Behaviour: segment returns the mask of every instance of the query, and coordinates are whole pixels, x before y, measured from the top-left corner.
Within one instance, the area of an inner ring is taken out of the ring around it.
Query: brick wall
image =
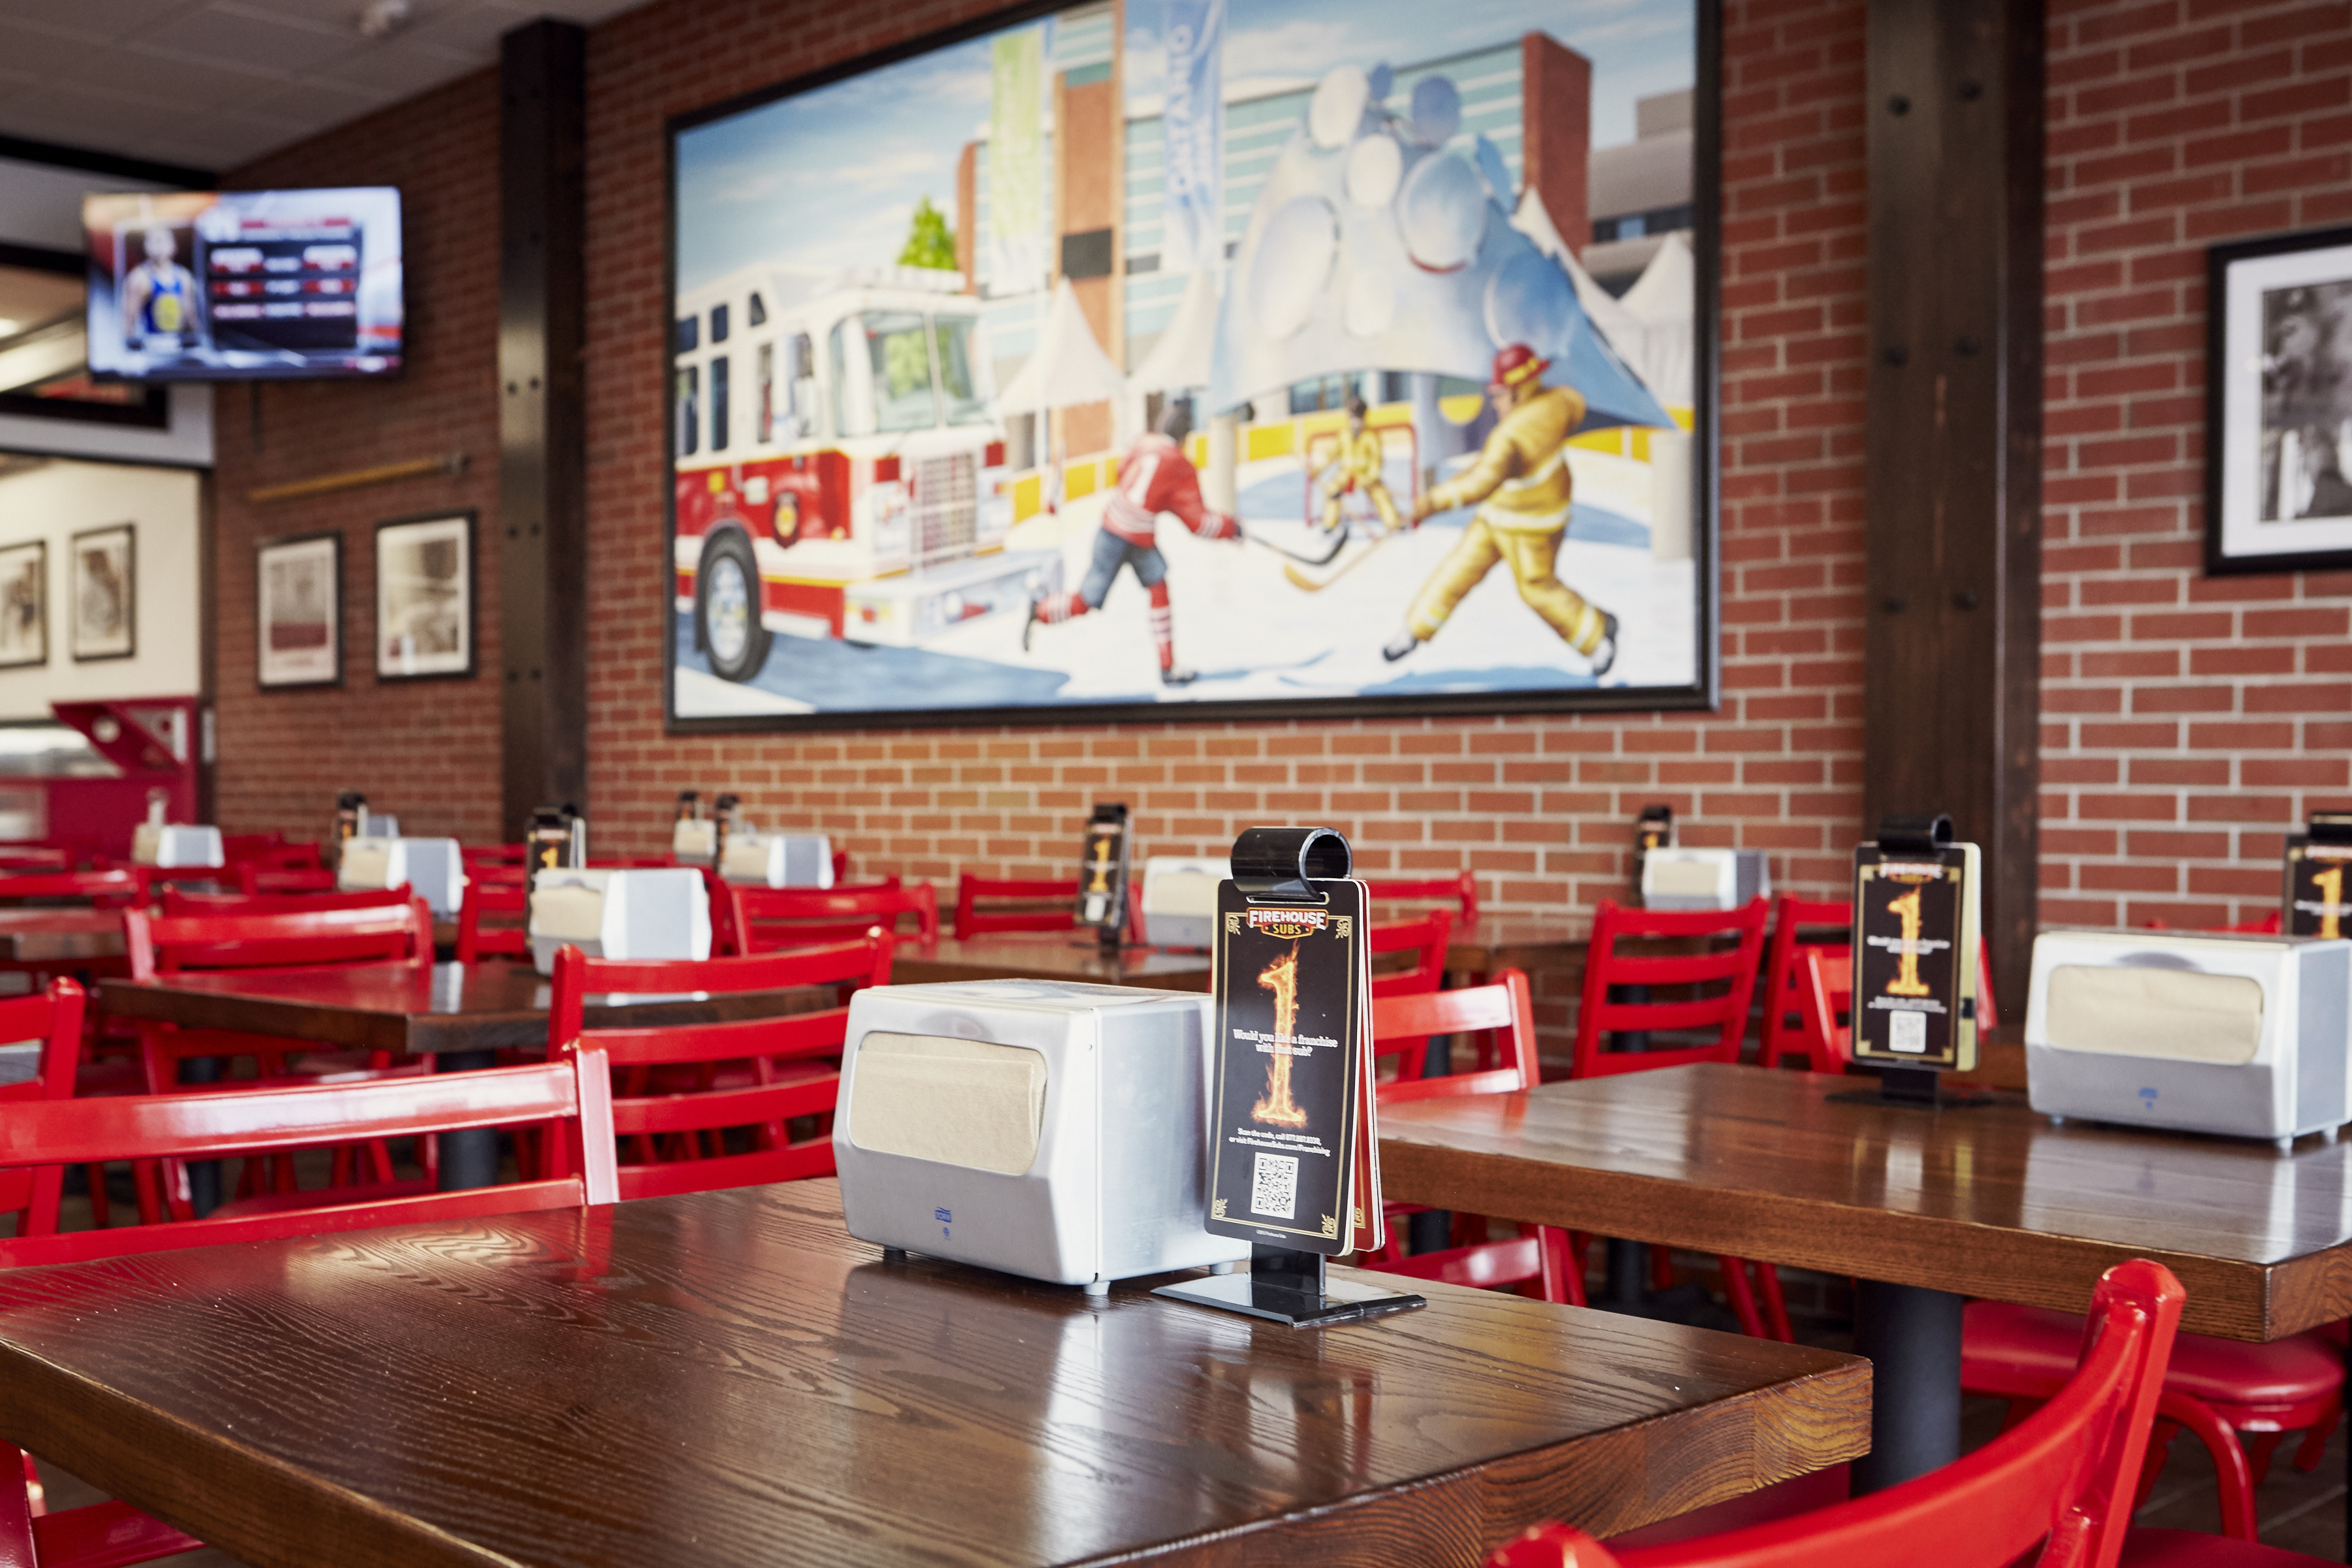
[[[215,562],[219,822],[230,832],[276,827],[306,838],[323,833],[337,791],[356,786],[410,831],[489,841],[499,834],[499,690],[489,677],[377,684],[373,672],[373,524],[443,508],[478,508],[477,665],[494,670],[498,658],[496,342],[498,286],[497,90],[494,73],[480,73],[241,169],[228,183],[240,187],[398,184],[404,197],[408,337],[404,375],[390,382],[292,382],[223,386],[216,400]],[[332,531],[343,536],[343,685],[338,689],[263,693],[256,685],[254,542],[264,537]],[[435,477],[306,500],[256,504],[246,498],[252,488],[460,451],[472,462],[462,478]]]
[[[2240,0],[2052,0],[2049,39],[2044,647],[2041,912],[2051,921],[2209,923],[2252,918],[2277,906],[2279,829],[2314,808],[2352,805],[2352,574],[2302,574],[2213,579],[2202,576],[2206,247],[2235,238],[2352,220],[2352,6]]]

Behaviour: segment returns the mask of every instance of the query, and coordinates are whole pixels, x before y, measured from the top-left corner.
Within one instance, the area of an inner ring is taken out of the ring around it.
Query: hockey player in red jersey
[[[1115,486],[1107,500],[1089,568],[1077,591],[1033,601],[1022,637],[1024,653],[1038,625],[1061,623],[1100,608],[1122,564],[1131,569],[1150,595],[1150,619],[1163,685],[1181,686],[1194,680],[1194,672],[1175,664],[1166,560],[1155,545],[1158,515],[1171,512],[1200,538],[1240,541],[1243,533],[1237,518],[1205,508],[1196,472],[1182,448],[1191,430],[1191,410],[1187,402],[1171,401],[1159,421],[1159,428],[1138,438],[1121,460]]]

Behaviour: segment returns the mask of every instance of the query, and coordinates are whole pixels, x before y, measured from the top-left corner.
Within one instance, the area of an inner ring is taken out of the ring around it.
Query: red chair
[[[21,874],[0,877],[0,905],[32,900],[53,900],[85,898],[98,908],[115,908],[149,903],[153,875],[150,867],[125,866],[103,870]]]
[[[23,845],[11,845],[0,848],[0,872],[63,872],[71,869],[69,852],[62,847]]]
[[[485,865],[469,869],[464,900],[459,914],[454,957],[460,963],[472,963],[487,957],[530,955],[527,926],[529,900],[528,872],[524,868]],[[482,925],[484,915],[521,917],[513,923]]]
[[[618,1078],[612,1113],[616,1135],[632,1140],[638,1160],[617,1167],[620,1195],[628,1199],[827,1175],[834,1172],[830,1121],[837,1096],[847,1016],[846,993],[863,985],[888,984],[893,941],[885,933],[850,942],[764,956],[698,961],[634,962],[592,960],[569,944],[556,954],[550,1022],[551,1050],[577,1041],[608,1057]],[[585,996],[610,992],[733,994],[834,985],[843,1005],[823,1010],[719,1024],[583,1030]],[[820,1120],[814,1136],[794,1142],[786,1123],[813,1116]],[[751,1129],[749,1151],[726,1152],[727,1129]]]
[[[1370,993],[1375,1001],[1384,997],[1423,994],[1442,989],[1453,921],[1452,912],[1439,909],[1418,920],[1370,926],[1367,943],[1375,961],[1384,954],[1410,952],[1414,955],[1411,963],[1403,967],[1374,970]],[[1414,1081],[1423,1075],[1428,1043],[1398,1038],[1385,1043],[1376,1042],[1376,1055],[1392,1055],[1396,1060],[1396,1081]],[[1490,1058],[1482,1052],[1480,1067],[1491,1066]]]
[[[1801,928],[1834,928],[1843,934],[1851,931],[1852,906],[1848,900],[1814,901],[1784,895],[1775,905],[1769,957],[1765,973],[1760,1064],[1777,1068],[1783,1055],[1794,1050],[1799,1043],[1791,1016],[1799,1011],[1798,971],[1805,954],[1816,952],[1833,959],[1851,956],[1850,942],[1803,941],[1799,934]]]
[[[0,1003],[0,1041],[38,1039],[41,1043],[37,1072],[26,1080],[0,1087],[0,1117],[14,1115],[16,1107],[26,1101],[71,1100],[74,1092],[86,999],[83,989],[71,979],[52,980],[44,994]],[[0,1170],[0,1212],[14,1213],[16,1237],[56,1232],[64,1165],[54,1163]],[[91,1191],[94,1208],[106,1204],[102,1183]]]
[[[352,1230],[421,1221],[453,1221],[616,1202],[606,1062],[592,1047],[538,1065],[360,1084],[268,1088],[234,1095],[120,1098],[16,1105],[0,1122],[0,1172],[38,1173],[69,1163],[247,1157],[324,1142],[349,1143],[531,1122],[561,1135],[570,1174],[480,1190],[366,1202],[332,1207],[0,1239],[0,1268],[66,1263],[187,1247]],[[32,1462],[20,1449],[0,1446],[0,1563],[56,1568],[116,1568],[198,1548],[205,1544],[118,1500],[42,1513]]]
[[[1475,926],[1478,910],[1477,884],[1472,872],[1464,869],[1457,877],[1423,879],[1364,878],[1370,901],[1454,901],[1457,906],[1464,927]]]
[[[852,889],[779,889],[729,885],[712,879],[715,889],[721,889],[728,912],[723,936],[713,934],[727,944],[730,955],[741,956],[784,948],[853,940],[876,927],[893,931],[901,915],[916,916],[920,942],[935,943],[940,932],[936,891],[928,881],[908,887],[886,886]]]
[[[277,870],[319,869],[324,865],[320,847],[315,844],[286,844],[274,834],[268,836],[234,836],[224,838],[224,861],[227,866],[250,865],[261,869]]]
[[[1076,929],[1075,903],[1080,887],[1076,880],[984,879],[964,872],[960,877],[952,931],[958,941],[984,932],[1054,931]],[[1022,907],[982,910],[977,906],[981,899],[1019,900]],[[1040,901],[1054,901],[1056,907],[1043,910],[1034,906]]]
[[[328,910],[372,909],[405,909],[414,895],[404,883],[398,888],[346,892],[297,893],[189,893],[168,888],[161,893],[158,912],[166,919],[202,916],[309,913]]]
[[[491,866],[526,867],[530,861],[529,847],[524,844],[485,846],[460,845],[461,866],[470,874],[476,867]]]
[[[1887,1564],[1930,1562],[1951,1568],[2000,1568],[2032,1558],[2044,1568],[2114,1568],[2122,1555],[2163,1368],[2186,1294],[2170,1272],[2145,1259],[2110,1268],[2095,1291],[2092,1332],[2079,1337],[2079,1363],[2061,1391],[2037,1414],[1966,1458],[1887,1490],[1822,1510],[1718,1535],[1616,1552],[1566,1525],[1539,1526],[1488,1557],[1488,1568],[1815,1568],[1825,1563]]]
[[[338,888],[337,873],[320,867],[294,868],[270,868],[242,862],[232,868],[240,893],[247,895],[332,894]]]
[[[1799,1047],[1783,1047],[1786,1050],[1803,1049],[1810,1071],[1842,1074],[1852,1055],[1851,1001],[1851,956],[1813,948],[1804,952],[1794,979],[1799,1017]]]
[[[1538,1082],[1536,1043],[1528,978],[1518,969],[1505,969],[1489,984],[1375,999],[1372,1009],[1375,1052],[1402,1042],[1414,1049],[1434,1035],[1491,1030],[1502,1043],[1497,1068],[1383,1084],[1375,1090],[1382,1107],[1416,1100],[1524,1091]],[[1559,1303],[1585,1305],[1581,1264],[1584,1239],[1552,1226],[1520,1226],[1517,1237],[1498,1241],[1484,1239],[1488,1222],[1477,1216],[1456,1216],[1454,1245],[1435,1252],[1405,1256],[1397,1223],[1426,1206],[1388,1203],[1383,1209],[1390,1235],[1385,1247],[1360,1258],[1361,1267],[1407,1277],[1482,1288],[1535,1285],[1540,1299]]]

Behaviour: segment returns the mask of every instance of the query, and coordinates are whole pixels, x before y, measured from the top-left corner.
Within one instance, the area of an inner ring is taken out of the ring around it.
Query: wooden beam
[[[508,841],[519,840],[530,810],[544,803],[586,803],[584,288],[584,30],[576,25],[543,19],[512,30],[501,41],[500,463],[498,520],[502,700],[502,819]]]
[[[1870,364],[1866,433],[1868,612],[1864,794],[1868,827],[1887,812],[1944,811],[1985,853],[1985,926],[2005,1020],[2021,1019],[2035,920],[2040,633],[2043,21],[2042,0],[1870,0],[1867,49]]]

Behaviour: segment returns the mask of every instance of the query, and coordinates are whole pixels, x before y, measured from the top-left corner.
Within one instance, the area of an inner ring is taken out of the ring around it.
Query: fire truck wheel
[[[713,672],[726,680],[742,682],[757,675],[767,658],[771,635],[761,623],[761,580],[752,547],[740,534],[730,531],[716,536],[706,550],[698,574],[696,612],[698,643],[707,651]]]

